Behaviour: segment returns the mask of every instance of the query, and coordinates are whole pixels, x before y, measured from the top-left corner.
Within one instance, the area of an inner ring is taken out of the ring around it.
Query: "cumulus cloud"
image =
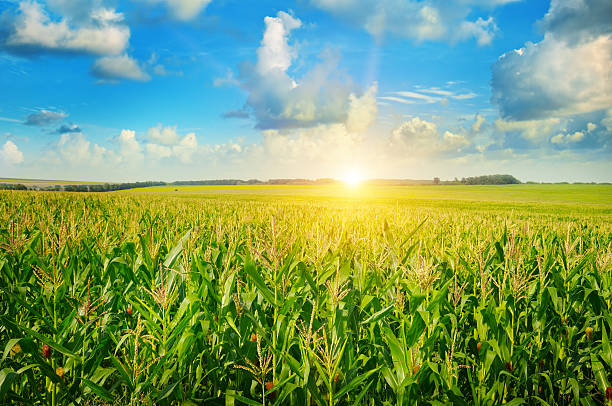
[[[257,60],[256,64],[244,63],[241,67],[241,87],[249,93],[246,106],[256,120],[258,129],[279,129],[315,127],[324,124],[345,123],[349,118],[349,111],[363,97],[361,109],[374,109],[370,94],[352,91],[350,83],[339,75],[338,68],[339,56],[331,52],[324,52],[321,56],[321,61],[300,78],[291,77],[288,71],[297,55],[295,49],[289,42],[291,32],[303,25],[299,19],[281,11],[274,17],[266,17],[263,38],[257,52]],[[357,122],[357,117],[350,118],[352,131],[361,126]]]
[[[525,47],[502,55],[492,69],[492,100],[499,108],[501,114],[505,119],[528,120],[544,118],[553,115],[570,115],[595,111],[612,106],[612,38],[608,36],[600,36],[590,41],[574,44],[561,41],[550,35],[546,35],[543,41],[537,44],[528,43]]]
[[[72,167],[85,168],[98,168],[102,167],[109,168],[113,168],[122,163],[122,159],[115,152],[88,140],[86,136],[82,133],[66,133],[61,136],[54,149],[49,151],[44,159],[47,163],[57,164],[66,163]]]
[[[495,122],[495,140],[488,148],[520,150],[552,151],[589,150],[599,153],[610,151],[612,126],[612,52],[612,2],[597,0],[552,0],[548,12],[538,25],[544,30],[544,38],[538,43],[527,43],[521,48],[504,53],[492,67],[492,102],[497,105],[501,118]]]
[[[346,123],[347,130],[350,132],[362,132],[368,129],[372,123],[376,120],[378,109],[376,98],[378,87],[376,82],[360,97],[356,96],[353,92],[349,96],[349,108]]]
[[[556,117],[550,117],[550,118],[538,120],[523,120],[519,121],[499,119],[495,121],[495,126],[498,131],[502,133],[514,132],[519,133],[524,138],[532,140],[536,140],[544,138],[553,131],[561,126],[562,120]]]
[[[380,38],[387,34],[402,38],[407,38],[419,41],[431,40],[452,42],[474,38],[480,46],[489,44],[498,28],[491,16],[484,19],[480,17],[473,21],[467,19],[474,7],[487,8],[493,8],[516,0],[485,1],[479,0],[456,0],[452,1],[426,0],[419,1],[415,0],[310,0],[314,5],[364,28],[373,35]]]
[[[612,14],[612,3],[608,0],[551,0],[549,10],[540,23],[541,28],[558,38],[570,42],[582,42],[594,39],[601,35],[611,34],[612,28],[611,18]]]
[[[295,164],[315,161],[319,162],[341,162],[351,156],[362,141],[362,137],[357,134],[348,132],[344,124],[335,124],[325,125],[321,124],[315,127],[298,129],[290,131],[268,130],[263,132],[264,137],[262,145],[263,152],[271,161],[283,164]]]
[[[0,152],[0,160],[8,164],[13,165],[22,163],[24,160],[23,153],[19,149],[16,144],[9,140],[4,143],[4,144]]]
[[[138,81],[148,81],[151,79],[150,75],[143,71],[138,62],[126,54],[124,54],[117,56],[110,56],[99,58],[92,66],[91,71],[93,75],[101,79],[106,80],[126,79]]]
[[[166,146],[157,144],[147,144],[146,147],[147,154],[154,159],[168,158],[172,156],[172,149]]]
[[[585,135],[583,132],[578,132],[578,131],[572,134],[566,134],[560,133],[551,138],[551,143],[556,144],[562,144],[575,143],[580,141],[584,139]]]
[[[178,143],[179,139],[177,132],[177,126],[171,126],[163,127],[160,123],[158,125],[147,130],[147,135],[151,141],[158,144],[165,145],[174,145]]]
[[[175,157],[182,163],[188,163],[192,162],[193,156],[198,152],[199,146],[195,133],[189,133],[182,137],[177,133],[177,126],[171,126],[163,127],[160,123],[158,126],[150,128],[147,132],[148,137],[150,142],[146,144],[146,150],[149,156],[156,159]]]
[[[32,1],[21,1],[19,5],[18,13],[14,18],[11,26],[5,29],[8,34],[4,38],[0,38],[2,44],[8,51],[23,54],[46,52],[71,53],[79,53],[99,55],[116,55],[124,51],[127,46],[130,36],[130,30],[123,22],[123,15],[111,9],[101,8],[89,9],[87,18],[83,21],[79,21],[77,26],[65,19],[54,21],[38,2]]]
[[[135,131],[124,129],[120,133],[114,140],[110,148],[105,147],[90,141],[85,134],[78,132],[67,132],[62,135],[53,149],[48,152],[47,159],[49,161],[65,162],[74,167],[96,167],[115,168],[118,166],[131,166],[141,163],[144,157],[142,147],[135,136]]]
[[[136,140],[135,135],[135,131],[123,129],[118,138],[119,149],[118,150],[118,154],[124,162],[131,164],[136,163],[142,161],[144,157],[140,143]]]
[[[100,161],[99,157],[94,157],[92,153],[91,142],[81,133],[65,133],[60,138],[57,144],[57,152],[63,160],[73,165],[85,164],[89,164]]]
[[[0,25],[0,48],[12,53],[22,55],[35,55],[49,53],[63,55],[78,54],[93,55],[100,58],[92,65],[91,73],[107,82],[123,79],[142,81],[150,80],[150,76],[144,71],[137,61],[127,55],[126,50],[129,44],[130,28],[125,24],[123,15],[112,8],[104,7],[102,0],[85,1],[71,0],[50,0],[45,4],[29,0],[20,2],[16,10],[4,12]],[[160,73],[163,66],[158,65],[150,67],[156,72]]]
[[[612,108],[612,42],[612,2],[605,0],[552,0],[548,12],[539,25],[545,29],[544,39],[536,44],[528,43],[522,48],[505,53],[492,67],[492,100],[498,107],[503,118],[509,120],[534,120],[555,116],[562,117],[588,113]]]
[[[38,112],[30,114],[25,120],[24,124],[28,125],[37,126],[46,126],[57,122],[67,117],[66,113],[59,111],[59,112],[43,109]]]
[[[289,35],[292,30],[299,28],[302,24],[300,20],[280,10],[276,17],[267,16],[264,20],[266,27],[261,44],[257,51],[258,58],[256,67],[259,74],[264,75],[273,71],[284,72],[290,67],[292,61],[295,56],[295,51],[288,43]]]
[[[466,136],[447,131],[440,135],[436,124],[419,118],[415,117],[410,120],[404,122],[398,127],[393,130],[389,142],[390,150],[396,153],[419,155],[432,155],[455,152],[460,152],[467,147],[471,145],[471,141]]]
[[[184,138],[179,141],[179,143],[172,148],[173,154],[178,158],[180,162],[187,163],[191,163],[193,156],[197,151],[198,147],[197,137],[196,139],[195,133],[188,133]]]
[[[88,173],[96,173],[90,171],[103,169],[109,173],[119,174],[125,169],[154,165],[157,160],[168,158],[172,158],[181,163],[190,164],[194,162],[197,154],[213,153],[221,156],[224,149],[229,150],[234,143],[230,142],[225,146],[212,147],[199,145],[195,133],[189,133],[183,136],[176,135],[176,127],[164,127],[160,126],[151,128],[148,132],[148,141],[155,140],[166,144],[139,141],[134,130],[124,129],[115,137],[108,146],[103,146],[91,141],[86,135],[80,132],[69,132],[62,134],[58,141],[46,154],[42,161],[48,164],[55,165],[66,164],[73,168],[79,168]]]
[[[479,18],[475,21],[464,21],[460,24],[457,37],[460,40],[464,39],[475,38],[477,42],[477,44],[482,46],[490,44],[498,28],[491,16],[486,19]]]
[[[161,4],[165,6],[169,12],[169,13],[174,19],[185,21],[193,19],[201,13],[212,0],[139,0],[152,4]]]
[[[480,132],[481,128],[483,124],[486,120],[485,119],[481,114],[477,114],[474,122],[471,127],[473,132],[476,133]]]

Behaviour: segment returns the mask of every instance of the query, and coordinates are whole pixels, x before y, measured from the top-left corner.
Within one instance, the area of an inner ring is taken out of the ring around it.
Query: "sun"
[[[352,170],[348,172],[347,172],[345,176],[341,178],[342,180],[347,186],[352,187],[357,187],[363,180],[363,178],[361,174],[356,170]]]

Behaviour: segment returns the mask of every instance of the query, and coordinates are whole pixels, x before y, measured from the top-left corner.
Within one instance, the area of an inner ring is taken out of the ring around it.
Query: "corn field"
[[[610,210],[572,206],[556,207],[457,202],[405,203],[394,201],[212,197],[205,198],[152,195],[78,194],[47,192],[0,192],[0,404],[70,405],[145,404],[156,405],[237,404],[256,405],[387,405],[412,404],[501,405],[612,404],[612,226]]]

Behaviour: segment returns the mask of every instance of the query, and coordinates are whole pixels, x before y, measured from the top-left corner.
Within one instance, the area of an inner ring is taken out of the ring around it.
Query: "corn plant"
[[[493,202],[365,200],[247,196],[172,197],[160,195],[42,193],[9,191],[0,193],[0,404],[184,404],[313,405],[478,404],[612,404],[612,228],[609,206],[591,207]]]

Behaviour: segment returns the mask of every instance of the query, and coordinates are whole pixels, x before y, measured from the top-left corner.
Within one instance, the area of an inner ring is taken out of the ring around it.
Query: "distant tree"
[[[433,181],[434,185],[439,185],[440,183],[440,178],[438,177],[434,177]]]
[[[7,190],[28,190],[28,189],[25,185],[21,184],[0,184],[0,189]]]
[[[516,184],[522,183],[517,179],[511,175],[505,175],[497,174],[495,175],[487,175],[474,177],[462,178],[461,181],[462,184],[471,185],[493,185]]]

